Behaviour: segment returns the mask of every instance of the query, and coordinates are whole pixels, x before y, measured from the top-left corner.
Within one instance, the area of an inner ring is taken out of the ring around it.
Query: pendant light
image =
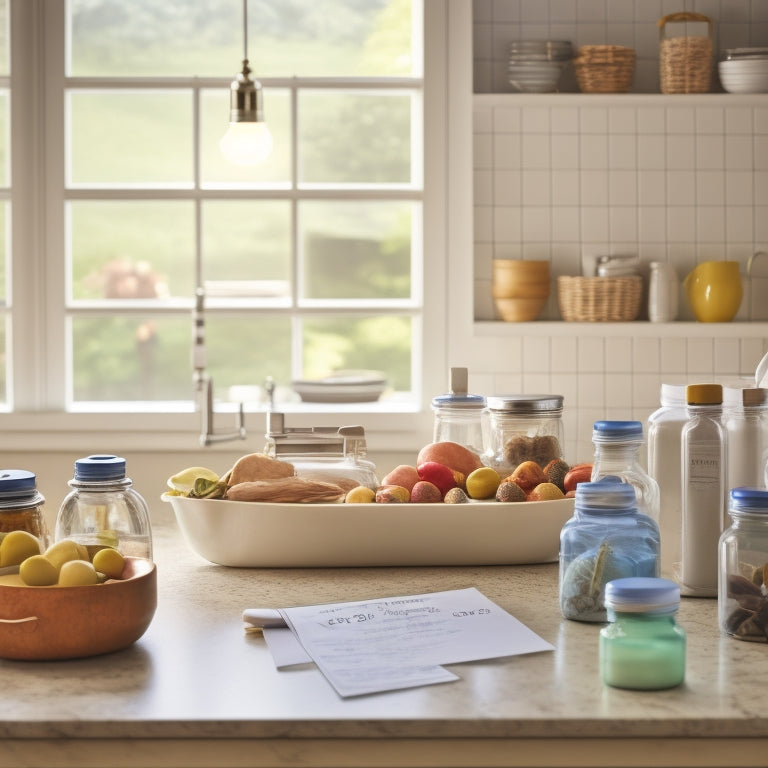
[[[260,81],[251,79],[248,56],[247,0],[243,0],[244,54],[242,70],[232,82],[230,86],[230,125],[220,142],[220,149],[223,155],[229,162],[241,166],[250,166],[258,164],[267,158],[273,147],[272,136],[264,119],[262,87]]]

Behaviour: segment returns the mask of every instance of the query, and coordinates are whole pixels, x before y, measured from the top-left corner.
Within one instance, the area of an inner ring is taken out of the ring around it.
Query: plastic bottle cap
[[[643,426],[641,422],[637,421],[623,421],[603,420],[601,421],[596,421],[593,426],[593,442],[620,442],[629,439],[643,438]]]
[[[739,511],[763,514],[768,513],[768,489],[751,487],[738,487],[730,490],[729,495],[730,502],[729,507],[729,511]]]
[[[686,388],[686,402],[690,405],[713,405],[722,404],[723,396],[722,386],[719,384],[699,384],[695,385],[688,385]]]
[[[660,387],[660,403],[664,406],[685,406],[686,402],[686,385],[680,384],[662,383]]]
[[[575,499],[576,510],[602,514],[622,513],[636,509],[636,496],[634,487],[615,476],[606,476],[597,481],[579,483],[576,488]]]
[[[30,471],[11,469],[9,470],[0,470],[0,498],[5,498],[32,495],[36,490],[36,475]]]
[[[492,396],[487,399],[488,407],[493,410],[514,413],[543,413],[562,410],[564,397],[560,395],[504,395],[502,396]]]
[[[673,613],[679,607],[680,599],[680,589],[677,584],[667,579],[652,577],[629,577],[609,581],[605,587],[604,606],[615,611],[631,613]]]
[[[125,478],[126,460],[114,455],[93,455],[86,458],[80,459],[75,462],[74,479],[80,481],[97,481],[120,480]]]

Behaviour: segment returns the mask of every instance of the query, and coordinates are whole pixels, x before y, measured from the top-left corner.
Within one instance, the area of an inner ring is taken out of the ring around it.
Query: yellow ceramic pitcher
[[[728,322],[733,320],[740,306],[743,294],[742,282],[737,261],[707,261],[701,263],[688,274],[683,283],[687,297],[696,319],[702,322]]]

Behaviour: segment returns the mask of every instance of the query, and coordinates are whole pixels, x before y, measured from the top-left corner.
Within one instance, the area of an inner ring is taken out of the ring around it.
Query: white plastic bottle
[[[672,322],[678,317],[679,279],[674,267],[670,263],[653,261],[650,265],[648,309],[650,322]]]
[[[649,417],[647,426],[648,474],[655,479],[659,487],[660,504],[659,523],[661,534],[661,572],[664,577],[673,578],[674,573],[679,571],[681,555],[682,505],[682,488],[681,441],[682,431],[688,419],[686,404],[686,384],[661,383],[660,392],[660,407]]]
[[[682,553],[679,583],[683,595],[706,597],[717,597],[718,583],[718,546],[720,537],[725,527],[727,504],[727,436],[722,417],[722,386],[718,384],[699,384],[686,387],[688,420],[682,431]]]

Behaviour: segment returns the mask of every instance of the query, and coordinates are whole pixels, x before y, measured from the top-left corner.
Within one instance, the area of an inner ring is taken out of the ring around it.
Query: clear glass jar
[[[559,598],[562,615],[567,619],[592,622],[605,622],[604,588],[606,583],[615,579],[636,576],[656,577],[659,573],[660,551],[659,530],[655,520],[637,509],[634,488],[616,478],[608,477],[596,482],[583,482],[576,487],[574,516],[562,527],[560,539],[559,574]]]
[[[75,461],[73,479],[68,483],[72,490],[64,499],[58,512],[55,529],[55,540],[72,539],[86,546],[91,556],[99,549],[108,546],[116,547],[122,555],[152,559],[153,554],[150,518],[148,507],[144,499],[132,486],[132,480],[126,476],[126,459],[112,455],[93,455]]]
[[[720,630],[723,634],[742,640],[757,642],[768,642],[768,548],[768,489],[740,487],[730,490],[729,503],[730,527],[723,532],[719,542],[719,555],[718,614]]]
[[[455,442],[482,456],[486,449],[487,420],[486,397],[468,393],[468,373],[466,368],[451,368],[450,381],[450,392],[434,397],[431,404],[434,417],[433,442]]]
[[[658,523],[660,501],[658,484],[645,470],[641,464],[639,455],[643,442],[643,427],[640,421],[615,421],[606,420],[594,422],[592,439],[595,450],[591,480],[596,481],[608,476],[615,476],[634,487],[638,509],[647,514]]]
[[[40,540],[41,551],[47,549],[51,541],[43,509],[45,499],[36,486],[36,475],[28,470],[9,469],[0,471],[0,538],[7,533],[18,530],[26,531]]]
[[[559,395],[507,395],[488,397],[489,429],[488,448],[482,462],[503,474],[511,474],[517,466],[525,461],[532,460],[544,468],[552,459],[563,458],[564,430],[562,421],[563,397]]]
[[[717,597],[718,579],[718,541],[724,529],[727,508],[726,433],[722,418],[722,387],[718,384],[689,385],[686,389],[688,420],[682,431],[682,501],[681,560],[679,573],[675,575],[684,596]]]
[[[768,389],[756,387],[723,387],[723,403],[727,437],[727,488],[746,487],[759,487],[763,485],[768,457]]]
[[[671,688],[681,684],[685,676],[686,654],[686,635],[675,619],[680,600],[679,587],[670,580],[658,578],[625,578],[609,582],[605,589],[605,602],[609,624],[601,629],[599,643],[601,676],[604,683],[613,687],[643,690],[658,690]]]
[[[679,572],[681,553],[682,507],[682,486],[681,441],[682,431],[688,419],[685,394],[687,385],[662,383],[660,390],[660,407],[649,417],[647,427],[648,459],[648,474],[658,483],[660,500],[659,523],[661,538],[661,574],[672,579],[675,569]]]

